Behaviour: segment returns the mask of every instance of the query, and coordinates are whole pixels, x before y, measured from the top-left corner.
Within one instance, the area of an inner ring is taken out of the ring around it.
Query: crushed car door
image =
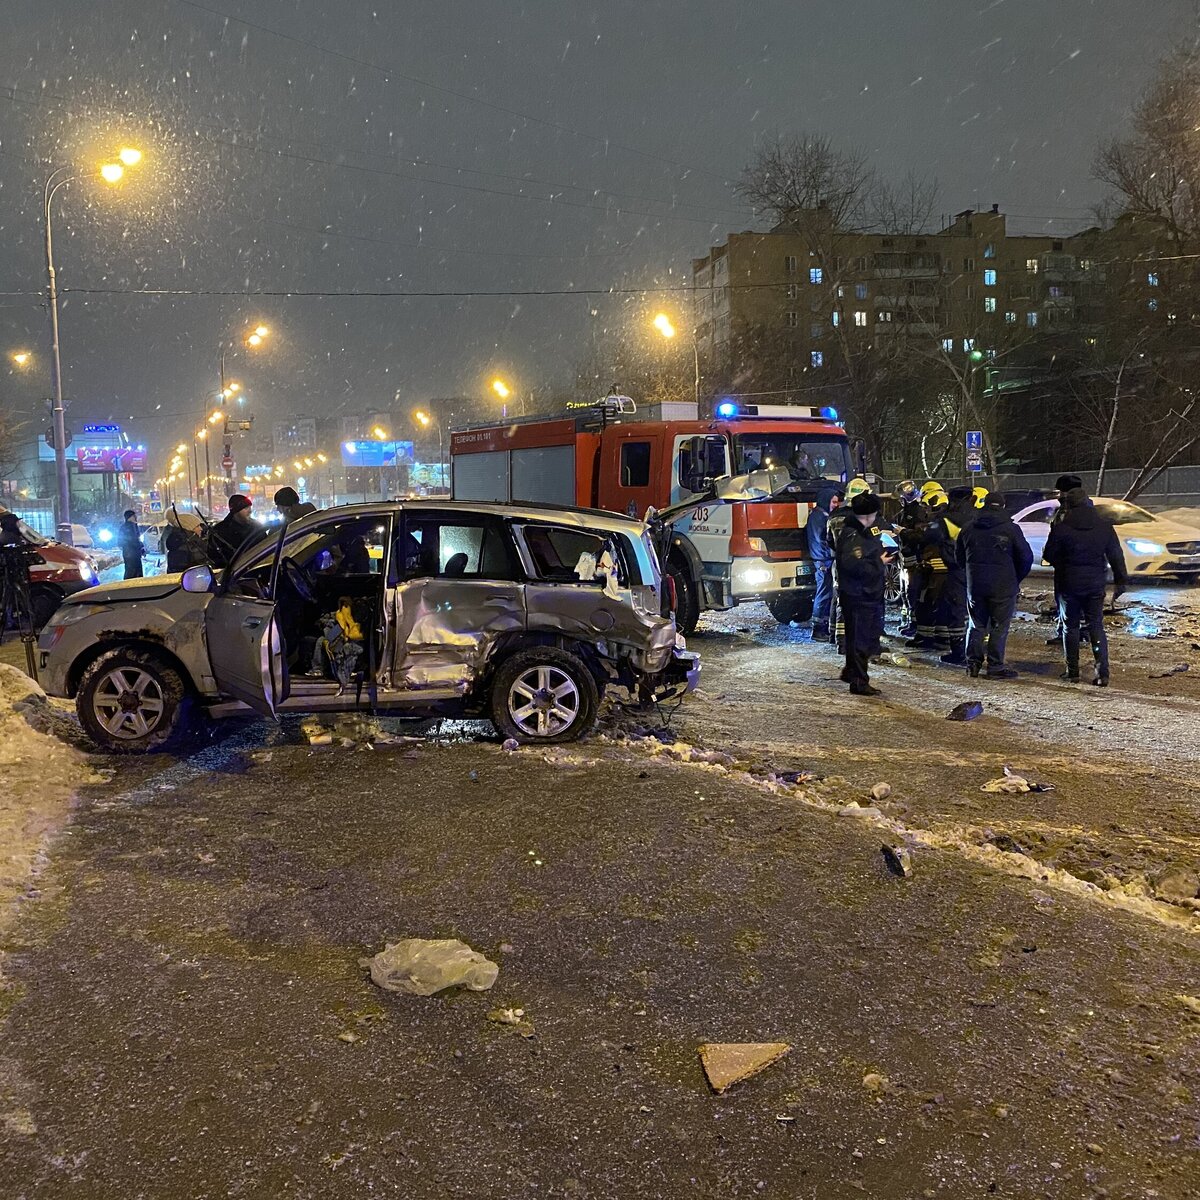
[[[390,686],[401,691],[431,689],[464,693],[475,683],[503,634],[522,632],[525,626],[525,595],[510,531],[502,520],[481,514],[430,510],[423,507],[405,510],[391,558],[395,587],[392,594],[393,658]]]
[[[225,572],[217,591],[205,609],[205,634],[213,673],[220,691],[271,717],[288,692],[287,668],[270,581],[280,541],[278,533],[258,540],[238,554]]]

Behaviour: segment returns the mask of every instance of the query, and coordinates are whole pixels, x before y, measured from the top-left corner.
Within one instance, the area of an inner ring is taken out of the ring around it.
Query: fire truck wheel
[[[810,594],[799,596],[783,596],[770,598],[766,602],[773,617],[781,624],[785,625],[791,622],[801,622],[811,619],[813,607],[813,598]]]
[[[536,647],[515,653],[500,665],[493,679],[490,708],[493,722],[503,737],[515,739],[521,743],[546,744],[576,740],[591,728],[595,720],[599,699],[596,682],[587,665],[575,655],[554,647]]]
[[[698,586],[687,569],[674,560],[667,563],[666,573],[673,581],[676,599],[675,621],[678,631],[686,636],[694,632],[700,616],[700,603]]]

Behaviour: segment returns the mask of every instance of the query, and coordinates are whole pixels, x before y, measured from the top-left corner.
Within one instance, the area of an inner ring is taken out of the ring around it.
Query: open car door
[[[222,692],[242,702],[261,714],[274,717],[277,707],[288,695],[287,667],[274,599],[270,596],[270,579],[281,540],[277,535],[260,539],[237,554],[205,611],[205,630],[209,656],[216,682]]]

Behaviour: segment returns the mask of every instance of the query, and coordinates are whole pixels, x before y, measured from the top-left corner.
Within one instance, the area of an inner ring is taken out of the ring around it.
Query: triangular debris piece
[[[722,1093],[731,1086],[760,1072],[787,1054],[792,1047],[787,1043],[705,1043],[699,1047],[700,1058],[710,1085],[716,1093]]]

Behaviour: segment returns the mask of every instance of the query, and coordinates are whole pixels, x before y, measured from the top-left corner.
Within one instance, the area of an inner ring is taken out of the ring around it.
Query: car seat
[[[443,572],[443,576],[456,578],[464,575],[469,560],[468,555],[464,552],[458,552],[453,555],[447,560]]]

